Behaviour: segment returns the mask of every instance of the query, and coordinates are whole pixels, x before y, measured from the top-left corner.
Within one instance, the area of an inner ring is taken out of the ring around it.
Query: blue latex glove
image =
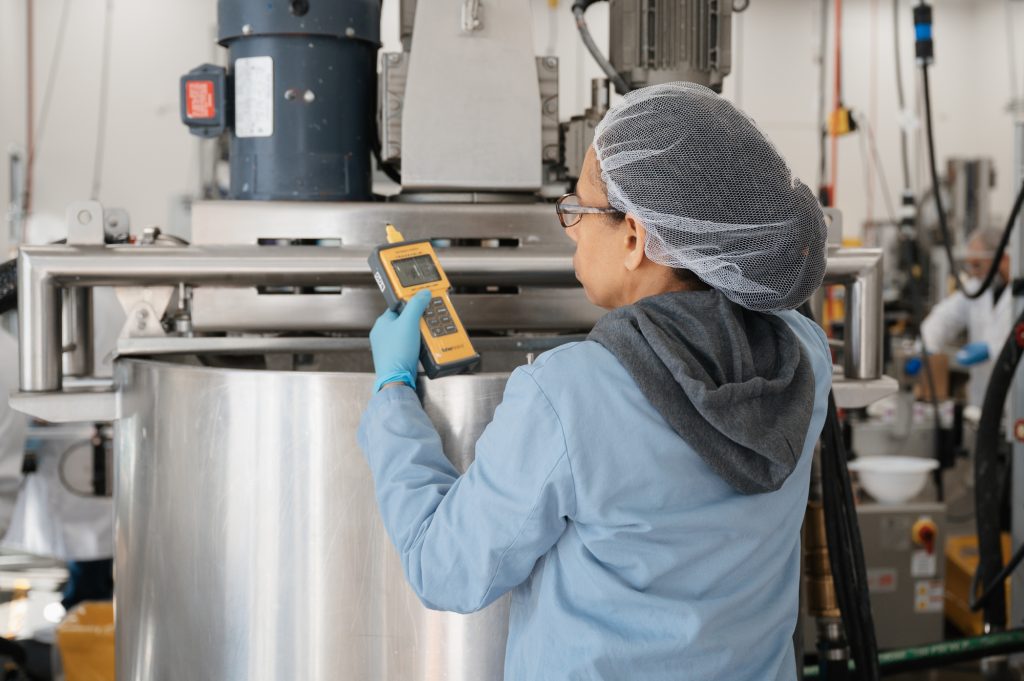
[[[981,341],[970,343],[964,346],[956,353],[955,358],[958,363],[963,366],[971,366],[988,360],[990,356],[988,344]]]
[[[401,313],[387,310],[376,321],[369,335],[377,379],[374,386],[374,392],[379,391],[385,384],[393,382],[403,382],[415,389],[417,369],[421,344],[419,322],[431,298],[430,290],[421,290],[407,302]]]

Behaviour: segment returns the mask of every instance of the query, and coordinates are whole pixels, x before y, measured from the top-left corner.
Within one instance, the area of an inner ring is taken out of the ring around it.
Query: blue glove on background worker
[[[379,391],[385,384],[393,382],[403,382],[415,389],[416,377],[421,344],[419,322],[431,298],[430,290],[422,290],[412,297],[406,304],[400,314],[388,309],[377,319],[370,333],[371,348],[377,379],[374,386],[374,392]]]

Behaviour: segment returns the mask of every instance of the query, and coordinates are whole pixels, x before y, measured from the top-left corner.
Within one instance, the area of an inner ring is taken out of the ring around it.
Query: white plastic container
[[[925,487],[929,473],[938,467],[938,462],[934,459],[900,456],[872,456],[859,458],[849,463],[849,469],[857,473],[862,486],[874,499],[883,504],[897,504],[906,502],[918,495]]]

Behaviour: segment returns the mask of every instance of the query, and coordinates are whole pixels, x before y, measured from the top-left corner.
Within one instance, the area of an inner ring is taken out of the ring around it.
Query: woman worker
[[[475,461],[462,477],[452,468],[414,390],[419,344],[418,320],[428,299],[415,296],[399,315],[386,311],[370,333],[378,384],[360,426],[359,440],[372,470],[383,522],[401,557],[409,583],[427,607],[467,613],[513,590],[505,674],[507,681],[543,679],[748,680],[796,678],[792,637],[797,617],[801,524],[807,498],[812,452],[824,420],[831,373],[830,355],[821,329],[794,311],[822,284],[827,229],[819,205],[756,126],[725,100],[702,86],[675,82],[632,92],[599,125],[575,194],[559,202],[559,217],[576,246],[574,269],[590,300],[608,311],[585,341],[561,346],[513,372],[493,419],[477,443]]]

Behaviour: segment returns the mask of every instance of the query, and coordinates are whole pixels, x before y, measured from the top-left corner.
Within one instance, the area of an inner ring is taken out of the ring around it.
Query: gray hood
[[[716,290],[679,292],[656,295],[608,313],[598,322],[588,338],[608,349],[628,371],[645,397],[677,433],[712,470],[739,492],[747,495],[778,490],[793,471],[802,451],[812,414],[815,385],[813,370],[800,342],[784,320],[773,314],[754,312],[733,303]]]

